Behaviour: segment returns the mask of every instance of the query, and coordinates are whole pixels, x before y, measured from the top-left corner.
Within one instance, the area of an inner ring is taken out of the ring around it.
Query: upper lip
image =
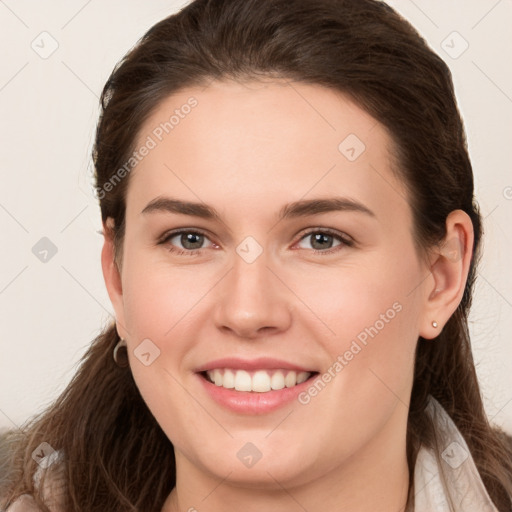
[[[224,368],[252,371],[260,369],[266,370],[277,369],[284,369],[309,372],[314,372],[315,370],[308,368],[282,360],[266,357],[262,357],[254,359],[248,360],[232,357],[228,357],[211,361],[197,368],[195,372],[203,372],[209,370]]]

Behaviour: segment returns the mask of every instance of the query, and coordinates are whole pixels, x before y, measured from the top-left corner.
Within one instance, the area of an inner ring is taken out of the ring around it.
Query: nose
[[[230,333],[241,338],[256,339],[287,330],[291,323],[292,309],[291,292],[276,275],[276,270],[270,269],[264,252],[255,262],[248,263],[236,255],[233,267],[223,279],[217,291],[217,302],[215,306],[214,321],[217,328],[226,333]]]

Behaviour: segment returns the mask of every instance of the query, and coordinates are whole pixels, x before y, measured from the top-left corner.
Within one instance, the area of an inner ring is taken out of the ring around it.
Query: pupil
[[[186,233],[188,234],[183,234],[181,237],[181,242],[184,247],[190,249],[196,249],[201,247],[203,239],[203,235],[191,233]]]
[[[325,234],[321,233],[318,233],[313,235],[313,242],[312,244],[315,249],[329,248],[332,244],[332,235]],[[315,247],[315,243],[320,243],[319,247]],[[327,245],[324,244],[327,242]],[[328,243],[331,242],[330,244]],[[324,245],[321,244],[323,243]]]

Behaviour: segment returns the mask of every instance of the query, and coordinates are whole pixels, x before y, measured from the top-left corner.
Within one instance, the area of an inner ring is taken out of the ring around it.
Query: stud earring
[[[432,321],[432,326],[433,328],[437,328],[438,327],[438,323],[436,321]]]

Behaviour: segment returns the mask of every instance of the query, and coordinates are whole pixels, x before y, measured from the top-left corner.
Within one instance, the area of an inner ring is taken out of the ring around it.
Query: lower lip
[[[296,399],[299,394],[310,386],[316,376],[315,375],[302,383],[292,387],[279,390],[274,390],[267,392],[251,392],[237,391],[233,389],[227,389],[221,386],[216,385],[205,378],[200,374],[196,374],[210,397],[219,404],[235,412],[245,414],[262,414],[274,411]]]

